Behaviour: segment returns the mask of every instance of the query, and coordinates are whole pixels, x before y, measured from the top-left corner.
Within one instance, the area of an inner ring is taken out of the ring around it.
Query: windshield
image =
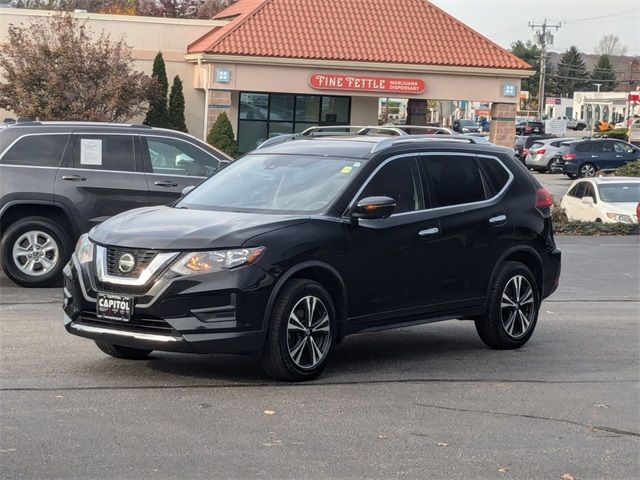
[[[633,203],[640,202],[640,183],[615,183],[617,184],[603,185],[599,185],[599,191],[602,201],[606,202],[621,203],[628,202]]]
[[[356,174],[363,162],[347,159],[318,156],[281,155],[271,154],[250,154],[233,163],[200,185],[176,205],[179,208],[193,208],[241,211],[270,211],[274,213],[311,212],[323,209],[341,192]]]

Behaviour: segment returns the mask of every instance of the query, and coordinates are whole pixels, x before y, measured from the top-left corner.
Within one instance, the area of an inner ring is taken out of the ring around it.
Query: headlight
[[[79,239],[76,245],[75,254],[77,258],[81,264],[87,263],[92,261],[93,259],[94,244],[89,240],[89,235],[85,233]]]
[[[615,221],[615,222],[626,223],[633,223],[633,218],[629,215],[607,212],[606,214],[608,218]]]
[[[200,252],[192,252],[188,254],[171,268],[172,271],[181,275],[188,275],[198,273],[205,273],[229,269],[243,265],[253,263],[261,254],[266,249],[263,247],[249,248]]]

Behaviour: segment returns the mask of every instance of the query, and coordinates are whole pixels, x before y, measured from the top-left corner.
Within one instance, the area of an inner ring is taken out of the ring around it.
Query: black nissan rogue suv
[[[483,342],[496,349],[514,349],[525,344],[535,329],[540,302],[558,287],[561,255],[554,242],[550,212],[552,198],[506,148],[476,144],[471,140],[433,138],[327,137],[297,139],[254,151],[219,172],[172,205],[136,209],[111,218],[81,237],[71,260],[64,269],[64,325],[70,333],[95,340],[99,348],[115,358],[142,359],[154,350],[203,353],[244,353],[261,355],[263,368],[271,377],[288,380],[307,380],[320,374],[333,346],[349,334],[456,318],[473,320]]]
[[[191,136],[180,132],[138,125],[80,122],[27,122],[0,127],[0,262],[5,273],[14,281],[23,286],[46,286],[61,283],[61,269],[70,257],[77,238],[96,224],[123,211],[138,207],[170,203],[178,199],[185,187],[196,185],[231,160],[228,156]]]

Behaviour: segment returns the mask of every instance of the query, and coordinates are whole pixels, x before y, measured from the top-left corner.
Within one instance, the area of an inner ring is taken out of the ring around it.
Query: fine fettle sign
[[[425,82],[420,79],[391,77],[381,77],[359,76],[331,74],[312,74],[308,80],[312,88],[322,90],[337,90],[352,91],[419,94],[425,92]]]

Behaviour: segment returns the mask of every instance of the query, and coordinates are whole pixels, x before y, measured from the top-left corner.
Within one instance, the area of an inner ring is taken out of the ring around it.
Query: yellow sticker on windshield
[[[353,167],[349,166],[345,166],[341,171],[341,173],[346,174],[350,173],[352,171]]]

